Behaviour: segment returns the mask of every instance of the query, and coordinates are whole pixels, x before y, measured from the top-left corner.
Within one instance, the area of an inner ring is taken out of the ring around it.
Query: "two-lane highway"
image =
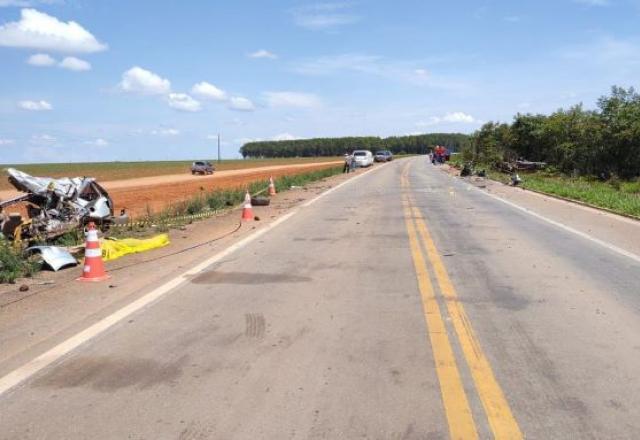
[[[377,439],[504,438],[640,438],[640,264],[635,260],[505,204],[443,174],[421,157],[393,162],[345,184],[259,236],[230,251],[212,265],[163,291],[155,301],[119,320],[67,354],[0,395],[0,439],[121,439],[194,439],[373,438]]]

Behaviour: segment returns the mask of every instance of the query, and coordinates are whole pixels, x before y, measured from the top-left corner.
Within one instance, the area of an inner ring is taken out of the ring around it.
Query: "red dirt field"
[[[293,175],[315,170],[319,170],[333,167],[342,163],[341,161],[267,166],[250,169],[243,169],[219,171],[210,176],[193,176],[189,174],[180,174],[145,177],[141,178],[99,182],[110,194],[114,202],[116,215],[124,208],[132,218],[143,216],[150,212],[157,213],[173,204],[190,199],[200,192],[222,189],[242,187],[252,182],[267,179],[271,176],[275,178],[285,175]],[[0,199],[6,199],[21,194],[15,191],[0,191]],[[18,206],[13,206],[6,211],[26,213]]]
[[[237,170],[217,173],[212,176],[205,177],[201,176],[180,176],[182,181],[175,181],[170,178],[173,176],[160,176],[152,179],[156,182],[144,182],[144,185],[122,186],[126,181],[119,181],[112,184],[106,181],[104,185],[114,200],[116,214],[118,214],[121,208],[125,208],[131,217],[135,218],[146,214],[150,211],[156,213],[171,205],[188,199],[200,192],[222,189],[242,187],[254,181],[268,179],[271,175],[275,178],[285,175],[293,175],[314,170],[326,169],[335,166],[341,162],[264,167],[251,170]]]

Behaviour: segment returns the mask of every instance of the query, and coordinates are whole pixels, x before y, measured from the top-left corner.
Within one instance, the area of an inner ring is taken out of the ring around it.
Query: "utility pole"
[[[221,161],[221,157],[220,142],[220,135],[218,132],[217,138],[218,156],[218,163],[222,162]]]

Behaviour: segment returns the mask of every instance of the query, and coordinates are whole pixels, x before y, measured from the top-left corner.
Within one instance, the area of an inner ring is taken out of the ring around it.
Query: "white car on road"
[[[372,152],[368,150],[354,150],[352,154],[353,159],[355,162],[356,167],[368,167],[374,164],[374,158]]]

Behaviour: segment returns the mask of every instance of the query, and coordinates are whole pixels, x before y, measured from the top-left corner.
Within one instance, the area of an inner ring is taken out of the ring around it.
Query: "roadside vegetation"
[[[473,162],[476,169],[485,168],[489,177],[507,183],[510,177],[498,172],[503,163],[521,158],[531,161],[548,163],[545,170],[520,174],[523,187],[604,208],[626,215],[640,216],[640,95],[632,88],[628,89],[613,87],[610,94],[599,99],[597,110],[586,110],[579,104],[567,110],[561,109],[549,115],[517,114],[512,123],[488,122],[474,134],[471,142],[456,160],[459,166],[464,162]]]
[[[447,133],[441,134],[433,133],[429,134],[381,138],[379,137],[352,137],[330,138],[319,138],[284,141],[269,141],[251,142],[243,145],[240,151],[243,156],[256,158],[261,157],[272,158],[334,156],[341,156],[346,152],[350,152],[356,149],[367,149],[373,152],[380,150],[390,150],[394,155],[415,154],[426,154],[437,145],[442,145],[453,151],[460,151],[469,146],[472,138],[468,135],[456,133]]]
[[[0,239],[0,283],[14,283],[16,279],[24,277],[30,277],[39,270],[40,265],[33,259],[23,257],[21,249],[16,249],[13,244],[4,239]]]

